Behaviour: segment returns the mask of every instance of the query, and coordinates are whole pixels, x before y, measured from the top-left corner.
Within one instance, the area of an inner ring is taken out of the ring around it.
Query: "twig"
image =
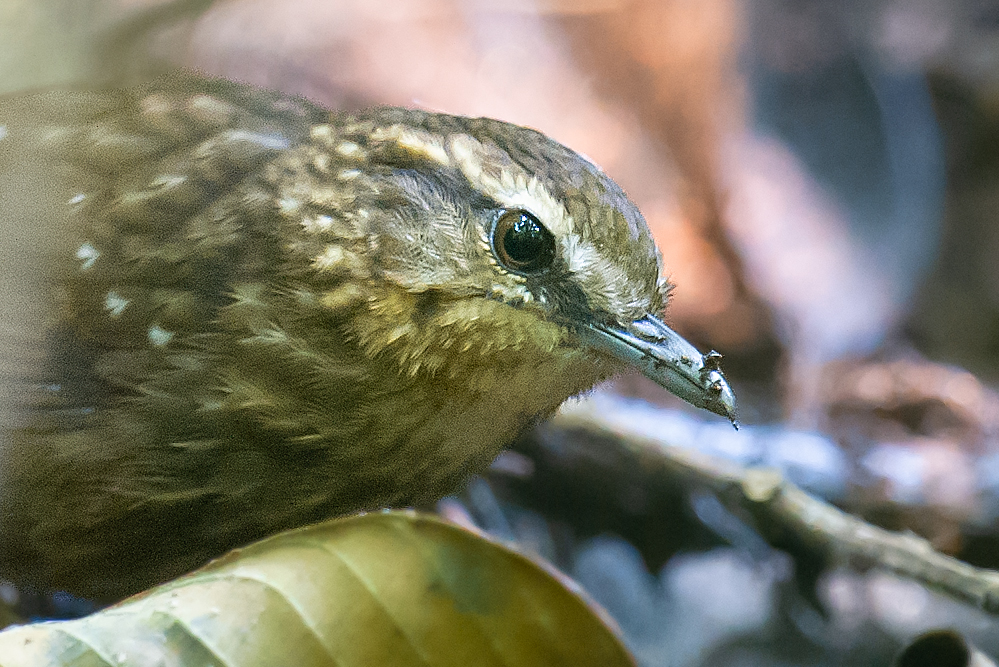
[[[598,437],[614,439],[623,448],[646,462],[661,465],[666,472],[683,480],[710,489],[732,511],[750,515],[765,538],[777,546],[789,534],[811,548],[823,551],[834,560],[870,566],[875,565],[923,584],[992,614],[999,615],[999,572],[975,567],[937,551],[925,540],[913,534],[888,531],[872,525],[804,492],[788,481],[776,470],[765,468],[742,468],[729,462],[694,451],[670,447],[654,440],[625,433],[593,415],[575,414],[557,416],[552,425],[561,428],[587,431]]]

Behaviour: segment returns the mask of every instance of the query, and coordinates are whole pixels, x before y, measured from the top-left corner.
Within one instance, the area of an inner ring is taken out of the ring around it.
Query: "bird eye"
[[[518,273],[528,274],[542,271],[551,265],[555,257],[555,239],[551,232],[541,224],[535,216],[523,210],[512,210],[504,212],[497,220],[492,231],[492,244],[495,255],[503,266]]]

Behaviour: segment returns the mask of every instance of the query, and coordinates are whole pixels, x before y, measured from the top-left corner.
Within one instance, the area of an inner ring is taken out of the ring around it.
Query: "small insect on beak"
[[[606,353],[642,371],[644,375],[675,395],[697,407],[703,408],[727,418],[738,428],[735,416],[735,397],[720,368],[721,355],[713,351],[704,356],[691,344],[655,316],[648,315],[625,324],[588,323],[578,329],[585,344],[596,350]]]

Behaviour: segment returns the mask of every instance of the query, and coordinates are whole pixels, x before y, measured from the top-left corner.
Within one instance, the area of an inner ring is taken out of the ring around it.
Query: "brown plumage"
[[[454,490],[468,474],[482,469],[521,429],[630,363],[693,403],[731,417],[734,402],[713,357],[704,358],[660,323],[668,292],[654,243],[640,214],[617,186],[590,162],[534,131],[500,122],[389,108],[354,114],[331,113],[305,102],[225,82],[182,77],[131,90],[51,94],[8,100],[0,108],[4,238],[0,258],[8,268],[0,314],[13,324],[6,332],[0,468],[0,578],[109,600],[176,576],[233,547],[288,527],[365,509],[430,501]]]

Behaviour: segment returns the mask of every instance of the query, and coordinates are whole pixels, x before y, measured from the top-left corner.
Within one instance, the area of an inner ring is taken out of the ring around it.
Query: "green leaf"
[[[339,667],[505,665],[625,666],[634,664],[615,635],[586,602],[535,561],[469,531],[431,517],[405,512],[388,512],[337,520],[283,533],[227,555],[196,572],[83,619],[21,626],[0,632],[0,667],[158,665],[252,667],[335,665]]]

